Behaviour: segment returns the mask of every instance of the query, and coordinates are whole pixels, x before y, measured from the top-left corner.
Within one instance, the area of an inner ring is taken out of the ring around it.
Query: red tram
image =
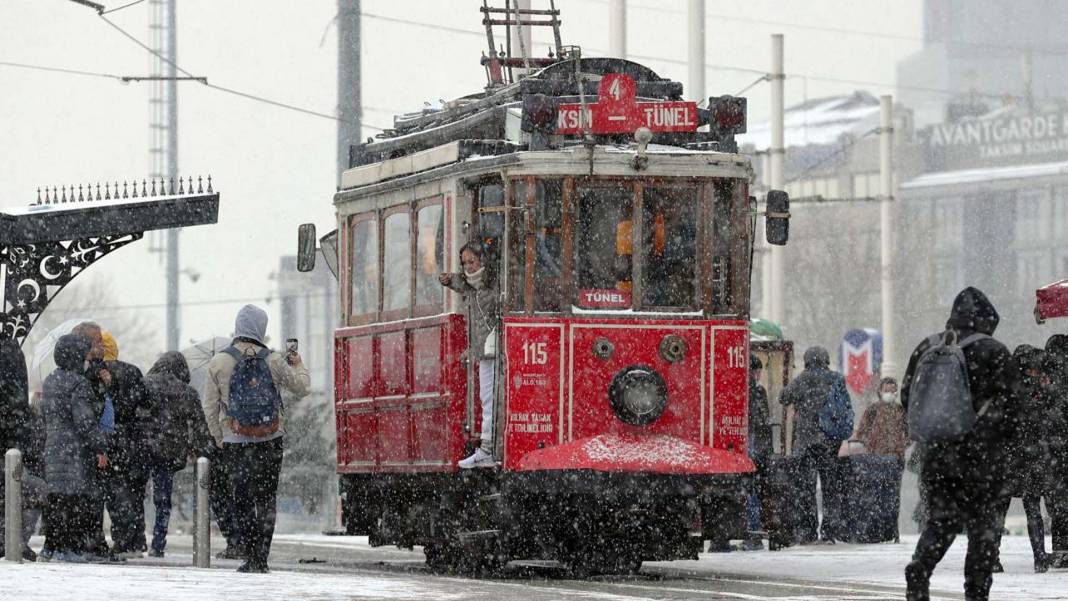
[[[582,57],[576,48],[558,47],[555,57],[512,83],[503,82],[502,69],[530,65],[530,60],[489,57],[490,85],[485,92],[451,102],[439,110],[403,116],[379,139],[355,147],[335,200],[338,230],[323,241],[337,247],[343,327],[335,332],[337,455],[346,532],[369,535],[372,545],[423,546],[429,564],[449,568],[491,567],[513,559],[555,559],[579,572],[636,570],[643,560],[695,558],[705,539],[739,538],[751,463],[746,454],[750,262],[757,216],[748,157],[736,153],[732,134],[744,130],[744,99],[712,98],[709,110],[681,100],[683,87],[632,61]],[[497,468],[459,470],[456,463],[474,448],[481,432],[476,364],[466,359],[468,325],[457,294],[439,285],[438,273],[460,271],[458,249],[471,239],[483,242],[497,266],[502,319],[497,329],[494,450]],[[785,244],[788,200],[779,192],[769,199],[768,240]]]

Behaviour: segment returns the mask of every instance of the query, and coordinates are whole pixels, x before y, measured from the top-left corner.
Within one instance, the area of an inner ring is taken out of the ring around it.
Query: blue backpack
[[[266,359],[271,354],[268,349],[260,348],[254,352],[243,352],[231,346],[222,351],[235,359],[236,363],[230,379],[227,414],[231,419],[231,430],[240,435],[254,437],[267,436],[277,431],[279,426],[279,411],[282,401],[276,388]]]
[[[819,427],[824,434],[833,440],[840,441],[848,439],[852,435],[854,415],[851,399],[842,376],[833,372],[828,372],[826,376],[831,383],[831,388],[827,398],[819,413]]]

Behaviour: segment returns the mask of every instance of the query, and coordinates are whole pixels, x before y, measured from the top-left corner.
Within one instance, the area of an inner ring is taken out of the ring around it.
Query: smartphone
[[[295,338],[290,338],[286,340],[286,353],[298,353],[298,340]]]

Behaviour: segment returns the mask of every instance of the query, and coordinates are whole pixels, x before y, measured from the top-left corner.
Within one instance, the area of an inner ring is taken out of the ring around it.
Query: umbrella
[[[180,351],[185,356],[190,372],[190,383],[199,393],[203,394],[203,386],[206,380],[208,365],[213,357],[224,349],[231,345],[231,339],[216,336],[197,341]]]
[[[37,375],[37,383],[43,383],[44,379],[56,368],[53,357],[55,347],[60,337],[70,333],[78,324],[95,321],[90,318],[73,318],[65,321],[51,330],[35,345],[31,362],[30,372]]]
[[[1044,286],[1036,290],[1036,300],[1035,313],[1036,321],[1041,324],[1047,319],[1068,316],[1068,278]]]

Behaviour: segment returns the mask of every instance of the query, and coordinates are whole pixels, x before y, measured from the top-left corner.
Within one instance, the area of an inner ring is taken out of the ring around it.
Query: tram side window
[[[438,283],[437,276],[444,270],[443,243],[444,222],[442,205],[437,204],[425,206],[419,209],[417,215],[416,268],[416,279],[415,302],[416,306],[441,306],[443,299],[443,287]]]
[[[715,184],[714,193],[712,235],[713,258],[712,275],[712,309],[714,314],[723,314],[730,313],[733,306],[732,273],[733,265],[731,256],[732,240],[732,211],[733,187],[730,182],[720,181]]]
[[[611,187],[583,188],[578,191],[578,211],[575,227],[574,264],[576,287],[576,305],[585,308],[629,308],[631,304],[633,255],[632,234],[633,191],[630,186],[622,187]]]
[[[648,307],[696,308],[698,304],[697,261],[697,194],[695,188],[657,188],[649,186],[643,189],[642,216],[642,303]]]
[[[377,221],[373,218],[357,221],[352,225],[350,235],[351,279],[351,300],[350,313],[354,316],[364,315],[376,312],[378,308],[378,234]]]
[[[410,301],[411,259],[409,213],[405,211],[391,214],[385,218],[384,243],[383,311],[407,309]]]
[[[563,183],[559,180],[536,180],[534,208],[531,214],[533,219],[534,287],[534,311],[560,311],[562,291],[562,253]],[[513,233],[515,260],[523,264],[516,273],[525,275],[527,238],[525,213],[517,213],[514,220],[516,224]],[[515,183],[515,203],[519,206],[527,206],[527,182],[520,180]],[[523,305],[521,299],[525,279],[517,282],[519,307]]]

